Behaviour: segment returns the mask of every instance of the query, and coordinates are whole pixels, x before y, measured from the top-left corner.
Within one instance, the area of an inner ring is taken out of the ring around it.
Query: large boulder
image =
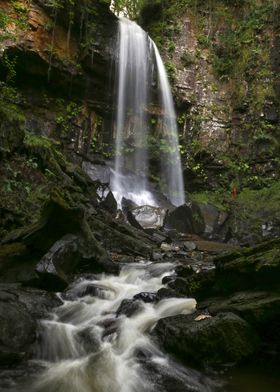
[[[77,206],[71,206],[63,197],[59,192],[54,192],[50,197],[50,199],[43,208],[39,221],[28,227],[11,232],[8,236],[3,239],[2,243],[7,243],[20,242],[24,243],[27,247],[40,252],[47,252],[54,243],[66,234],[86,234],[87,230],[85,220],[85,209]]]
[[[227,229],[223,230],[223,229],[228,218],[228,214],[224,211],[221,211],[213,205],[209,204],[197,203],[196,207],[199,211],[199,215],[204,223],[203,237],[210,239],[219,240],[224,240],[226,235]]]
[[[224,211],[221,211],[211,204],[197,203],[193,202],[178,207],[170,212],[169,213],[165,221],[165,227],[168,229],[175,229],[179,232],[200,235],[204,238],[212,240],[223,241],[226,239],[227,231],[226,222],[228,218],[228,214]]]
[[[100,206],[107,210],[109,212],[114,216],[116,215],[118,207],[117,202],[111,190],[107,193],[107,194],[105,198],[101,201]]]
[[[256,291],[252,292],[241,292],[235,293],[229,297],[224,298],[218,297],[214,298],[210,298],[200,303],[198,307],[201,309],[207,308],[210,313],[214,315],[223,312],[232,312],[238,315],[252,325],[258,327],[267,325],[268,328],[273,323],[280,324],[280,294],[276,292]]]
[[[280,296],[279,292],[263,291],[252,291],[247,292],[241,292],[235,293],[229,297],[218,297],[210,298],[198,304],[199,311],[204,311],[207,309],[213,316],[221,312],[232,312],[243,318],[245,320],[251,325],[260,337],[265,350],[279,352],[280,348]]]
[[[36,264],[38,260],[30,255],[28,248],[22,243],[15,242],[15,243],[0,245],[0,283],[18,283],[31,284],[35,283],[39,279],[35,272]]]
[[[52,289],[60,291],[66,288],[70,280],[80,261],[80,256],[78,248],[78,238],[75,236],[70,234],[63,237],[52,246],[50,250],[46,253],[36,266],[36,272],[41,279],[41,284],[43,284],[45,288]]]
[[[35,342],[36,338],[36,320],[45,316],[50,309],[61,304],[61,301],[54,295],[41,290],[36,289],[22,288],[18,285],[6,284],[0,284],[0,365],[10,365],[21,361],[26,358],[31,354],[32,346]]]
[[[160,320],[155,328],[154,333],[157,337],[165,349],[192,364],[206,365],[218,365],[230,362],[237,362],[254,353],[258,347],[258,339],[254,332],[248,323],[233,313],[221,313],[213,317],[206,315],[181,315]]]
[[[184,273],[184,268],[177,269],[178,273],[177,277],[168,283],[169,287],[173,289],[178,293],[182,295],[193,296],[198,300],[202,300],[210,297],[219,296],[223,296],[242,291],[279,291],[280,267],[280,240],[276,239],[259,245],[253,248],[242,249],[214,258],[215,269],[202,269],[201,272],[189,274],[189,269],[185,270],[189,276]]]
[[[69,234],[63,237],[53,245],[49,251],[43,257],[36,266],[36,272],[40,278],[39,286],[48,290],[61,291],[65,289],[68,285],[77,271],[82,272],[99,273],[103,272],[112,273],[119,273],[119,266],[111,261],[109,257],[100,257],[99,253],[94,242]]]
[[[183,205],[178,207],[168,214],[165,221],[165,227],[168,229],[175,229],[179,232],[186,233],[193,233],[192,216],[192,211],[189,205]]]
[[[93,164],[89,162],[83,162],[82,167],[83,169],[93,181],[97,181],[98,180],[103,184],[108,184],[110,183],[110,179],[111,171],[109,167],[105,165],[95,164]]]
[[[224,255],[216,258],[214,261],[216,267],[215,288],[215,293],[224,293],[245,290],[254,290],[258,289],[271,290],[276,289],[278,291],[280,275],[280,239],[276,239],[259,245],[255,247],[242,250]]]
[[[134,208],[129,211],[133,216],[137,222],[143,229],[159,229],[163,227],[166,214],[166,210],[162,208],[145,205],[146,206],[136,207]]]
[[[213,287],[215,283],[215,271],[212,269],[208,270],[204,270],[199,273],[196,273],[187,268],[178,270],[180,275],[171,280],[168,284],[168,287],[175,291],[179,295],[184,296],[195,297],[198,301],[206,298],[213,294]]]
[[[106,272],[113,273],[118,272],[117,266],[111,262],[105,250],[97,239],[88,223],[85,208],[81,206],[71,205],[56,193],[51,196],[50,200],[44,207],[39,221],[28,227],[12,232],[3,239],[0,249],[0,269],[5,272],[4,281],[15,281],[9,279],[12,270],[18,276],[17,281],[31,284],[45,289],[59,291],[64,289],[74,274],[78,270],[89,272]],[[22,268],[23,264],[27,267],[25,274]],[[35,269],[38,275],[34,274]]]
[[[100,242],[104,248],[116,254],[146,257],[148,258],[152,256],[154,250],[157,243],[154,239],[143,231],[138,230],[131,226],[117,221],[112,218],[111,214],[106,213],[106,211],[99,211],[99,216],[93,216],[89,217],[89,224],[95,236]]]

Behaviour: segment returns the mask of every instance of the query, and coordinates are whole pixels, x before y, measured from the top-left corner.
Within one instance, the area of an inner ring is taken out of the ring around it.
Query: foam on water
[[[194,389],[201,392],[210,391],[201,383],[194,370],[191,375],[168,359],[155,345],[148,334],[160,318],[191,313],[195,310],[196,303],[195,299],[177,298],[164,299],[156,303],[142,303],[137,312],[130,317],[115,314],[124,299],[132,299],[134,295],[140,292],[155,292],[162,287],[162,277],[173,273],[173,265],[169,263],[155,264],[141,263],[124,266],[118,276],[106,275],[100,275],[93,279],[82,279],[73,284],[67,294],[75,299],[64,299],[63,303],[52,315],[51,319],[42,321],[41,343],[38,349],[38,362],[45,368],[32,385],[28,385],[28,391],[45,392],[128,392],[161,391],[153,377],[143,377],[145,369],[138,357],[139,352],[150,352],[150,362],[164,374],[169,372],[169,367],[173,366],[176,373],[189,385],[193,385]],[[97,296],[82,295],[88,285],[92,285],[98,287]]]

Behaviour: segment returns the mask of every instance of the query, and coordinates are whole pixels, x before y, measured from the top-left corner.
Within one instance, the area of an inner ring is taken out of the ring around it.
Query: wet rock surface
[[[142,309],[142,305],[140,300],[134,300],[127,299],[123,300],[120,306],[117,310],[116,313],[117,317],[121,316],[119,315],[124,315],[128,317],[130,317],[136,314]]]
[[[215,240],[221,242],[225,241],[228,231],[226,223],[229,216],[226,212],[218,210],[215,206],[209,204],[195,203],[193,202],[179,207],[168,213],[165,222],[165,227],[168,229],[174,229],[178,232],[199,235],[208,240]]]
[[[215,365],[228,362],[234,362],[254,353],[257,349],[258,345],[258,340],[249,324],[239,317],[232,313],[220,313],[216,316],[203,318],[196,321],[194,316],[184,316],[182,315],[170,318],[166,318],[159,321],[154,331],[154,333],[158,338],[163,346],[168,350],[190,363]]]
[[[190,207],[186,205],[184,205],[175,209],[175,210],[168,214],[165,223],[166,228],[171,229],[175,229],[179,232],[186,233],[193,233],[192,218],[192,212]]]
[[[58,241],[53,245],[49,251],[39,262],[36,267],[36,272],[47,287],[53,287],[61,291],[66,288],[70,280],[71,275],[76,268],[79,262],[79,257],[77,241],[77,237],[70,235],[65,235],[62,239]]]
[[[163,208],[159,208],[150,206],[142,206],[140,207],[134,208],[130,210],[131,213],[139,224],[143,229],[160,229],[162,226],[163,228],[166,212]]]
[[[193,369],[178,366],[177,363],[175,367],[173,361],[169,359],[169,361],[163,367],[164,361],[162,357],[163,363],[159,363],[153,359],[150,353],[140,351],[138,355],[138,362],[143,366],[145,377],[161,391],[166,392],[176,391],[181,392],[190,392],[194,391],[203,392],[209,392],[217,386],[211,379],[206,376],[204,378],[200,373]]]
[[[1,336],[0,349],[0,365],[13,365],[31,356],[32,352],[32,346],[36,340],[37,320],[47,316],[49,311],[53,308],[60,305],[61,301],[53,294],[48,293],[42,290],[28,288],[24,288],[18,285],[6,284],[0,284],[0,305],[1,309],[0,316],[1,320],[0,325]]]
[[[134,299],[143,301],[145,303],[151,303],[156,301],[157,295],[156,293],[146,292],[141,292],[143,293],[136,294],[134,297]]]

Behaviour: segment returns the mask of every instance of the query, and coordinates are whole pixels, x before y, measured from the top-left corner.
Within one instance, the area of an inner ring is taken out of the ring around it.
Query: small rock
[[[201,321],[212,317],[211,315],[207,314],[201,314],[197,316],[194,320],[195,321]]]
[[[124,196],[121,200],[121,206],[122,210],[124,213],[125,214],[129,211],[133,209],[134,208],[139,207],[136,204],[136,203],[129,199],[126,199]]]
[[[137,294],[132,298],[139,300],[140,300],[146,303],[151,303],[156,301],[157,295],[156,293],[147,292],[143,292],[138,294]]]
[[[162,284],[164,284],[164,285],[169,283],[173,281],[175,281],[173,280],[177,277],[173,275],[170,276],[165,276],[162,280]]]
[[[179,295],[173,290],[172,289],[163,287],[159,291],[158,289],[157,296],[157,301],[161,301],[163,299],[169,298],[173,298],[180,297],[180,295]]]
[[[121,303],[119,307],[116,312],[116,316],[125,315],[130,318],[133,314],[134,315],[140,311],[143,307],[142,303],[140,300],[124,299]]]
[[[155,261],[163,260],[162,259],[162,254],[158,252],[153,252],[152,256],[152,260]]]
[[[195,243],[191,241],[186,241],[184,242],[184,246],[187,250],[191,251],[196,250],[197,247]]]
[[[182,278],[188,277],[194,274],[194,270],[192,266],[188,265],[180,265],[175,268],[176,274],[180,277],[184,277]]]
[[[177,252],[181,250],[180,249],[179,246],[173,245],[175,244],[162,243],[160,248],[161,248],[162,251],[167,252],[173,251]]]

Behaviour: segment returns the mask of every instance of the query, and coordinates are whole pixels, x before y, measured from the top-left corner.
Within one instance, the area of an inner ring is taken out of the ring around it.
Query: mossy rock
[[[205,318],[194,320],[200,314],[196,313],[195,315],[188,316],[182,315],[166,318],[159,321],[155,329],[155,334],[165,349],[174,354],[188,363],[202,365],[221,365],[230,362],[237,362],[248,356],[252,355],[258,349],[258,338],[248,323],[232,313],[221,313],[214,317]]]
[[[0,282],[5,283],[17,283],[30,284],[34,285],[37,280],[37,277],[35,273],[36,257],[34,260],[34,255],[32,256],[27,246],[23,243],[16,242],[15,243],[0,245]]]
[[[24,138],[25,133],[24,132],[24,123],[20,118],[13,119],[7,118],[5,114],[0,111],[0,158],[5,157],[19,149],[22,145]]]
[[[60,143],[43,136],[37,136],[30,133],[26,132],[24,139],[24,148],[28,155],[35,157],[38,162],[39,166],[42,170],[48,170],[55,175],[58,174],[62,175],[63,174],[60,166],[62,163],[65,167],[65,160],[62,154],[58,150]]]
[[[58,191],[52,194],[49,200],[45,205],[42,211],[39,221],[31,225],[12,232],[4,238],[3,243],[23,242],[27,247],[44,252],[48,251],[55,241],[56,241],[66,234],[80,234],[84,232],[85,209],[81,207],[72,207],[69,203],[63,196],[63,192],[59,193]]]
[[[266,289],[270,290],[274,288],[278,290],[280,275],[280,239],[276,239],[259,245],[255,247],[232,253],[218,257],[214,260],[216,267],[216,274],[215,278],[214,291],[218,293],[222,293],[255,289]]]

